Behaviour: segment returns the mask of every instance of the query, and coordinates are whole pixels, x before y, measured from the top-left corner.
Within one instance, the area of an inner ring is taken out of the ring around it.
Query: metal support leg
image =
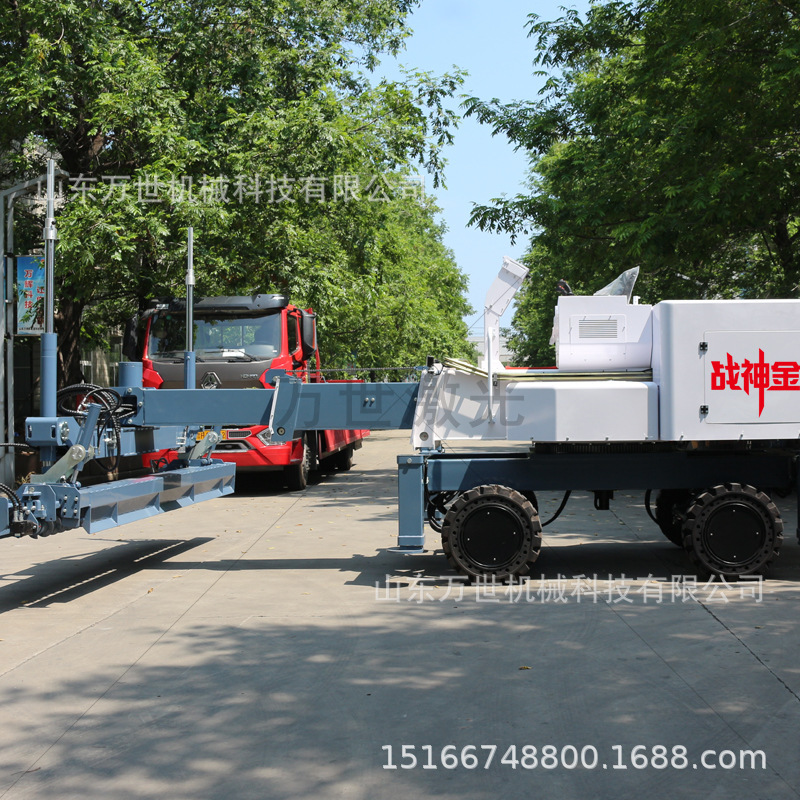
[[[424,523],[425,501],[425,457],[421,455],[398,456],[398,485],[399,521],[398,550],[404,552],[422,552],[425,541]]]
[[[119,362],[118,366],[119,386],[123,388],[142,388],[143,384],[143,366],[141,362]]]

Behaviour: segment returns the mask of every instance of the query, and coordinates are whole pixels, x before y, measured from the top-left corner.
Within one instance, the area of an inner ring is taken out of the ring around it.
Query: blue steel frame
[[[453,454],[440,452],[398,457],[399,473],[400,526],[399,549],[409,552],[421,552],[425,542],[425,492],[463,492],[480,485],[497,484],[524,491],[585,489],[591,491],[666,489],[703,489],[726,483],[747,483],[763,489],[796,489],[800,497],[800,474],[797,469],[795,452],[791,449],[775,450],[659,451],[632,453],[601,452],[589,454],[561,452],[545,453],[526,452]],[[800,540],[800,521],[797,534]]]
[[[136,413],[124,420],[125,447],[127,453],[144,452],[174,446],[175,426],[190,432],[222,425],[271,425],[275,442],[289,442],[302,431],[332,429],[364,429],[379,430],[411,428],[418,389],[417,383],[355,383],[305,384],[293,378],[278,381],[277,391],[262,391],[249,389],[173,390],[120,387],[116,389]],[[67,446],[77,443],[82,429],[75,418],[39,418],[26,419],[26,439],[30,444]],[[163,428],[172,425],[173,430]]]
[[[231,390],[158,390],[141,388],[141,365],[124,364],[120,376],[129,383],[115,388],[130,413],[121,424],[119,455],[131,455],[184,445],[187,452],[196,441],[199,432],[229,424],[270,424],[275,442],[291,442],[301,431],[323,429],[386,429],[411,428],[419,384],[359,383],[304,384],[280,371],[273,374],[275,391]],[[207,458],[190,460],[185,457],[173,469],[143,478],[123,480],[86,488],[76,482],[38,483],[25,484],[16,491],[24,510],[21,515],[8,502],[0,504],[0,537],[19,534],[23,520],[36,520],[41,532],[83,527],[91,533],[233,492],[235,465]],[[26,441],[52,453],[78,445],[103,458],[111,449],[95,430],[100,410],[95,404],[82,422],[74,417],[39,417],[26,419]]]
[[[205,465],[193,466],[138,478],[121,480],[89,487],[72,484],[27,484],[21,487],[18,493],[27,512],[41,522],[56,524],[65,530],[82,527],[89,533],[94,533],[129,522],[133,522],[208,499],[233,493],[235,466],[219,461],[211,461]],[[8,507],[6,503],[6,519],[0,536],[12,535],[8,522]]]

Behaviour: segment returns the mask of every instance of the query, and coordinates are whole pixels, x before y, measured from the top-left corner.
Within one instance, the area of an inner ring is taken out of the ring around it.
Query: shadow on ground
[[[47,687],[46,694],[68,699],[74,715],[62,710],[56,718],[32,719],[24,711],[47,700],[21,683],[3,693],[4,712],[15,716],[16,745],[0,754],[0,788],[8,798],[37,797],[131,800],[155,798],[307,800],[430,797],[482,800],[499,797],[529,797],[535,781],[536,795],[569,798],[677,798],[741,796],[779,800],[796,796],[798,770],[792,736],[782,743],[781,730],[800,724],[800,708],[777,678],[713,617],[694,606],[618,608],[607,605],[570,605],[543,610],[519,605],[431,603],[423,605],[366,604],[342,614],[319,612],[317,619],[275,619],[268,607],[256,608],[240,626],[190,620],[172,629],[131,666],[111,663],[65,676]],[[757,773],[757,788],[743,793],[756,774],[737,771],[601,769],[603,763],[615,763],[614,744],[628,754],[635,745],[685,746],[692,761],[705,749],[762,747],[768,741],[768,768]],[[498,763],[510,745],[544,747],[595,748],[599,759],[596,769],[524,769]],[[481,768],[444,769],[439,754],[447,745],[476,746]],[[402,745],[414,745],[418,768],[386,770],[390,744],[393,764],[411,762],[402,758]],[[721,670],[698,666],[698,654],[715,647]],[[488,753],[480,745],[498,746],[493,766],[482,769]],[[425,744],[432,747],[434,769],[423,769]],[[780,647],[778,632],[765,646]]]
[[[28,567],[20,574],[3,575],[3,581],[9,581],[8,585],[0,586],[0,613],[22,606],[37,607],[47,606],[56,603],[66,603],[89,594],[142,571],[155,569],[177,557],[213,540],[207,537],[199,537],[189,540],[158,540],[132,541],[116,545],[100,552],[52,560]]]

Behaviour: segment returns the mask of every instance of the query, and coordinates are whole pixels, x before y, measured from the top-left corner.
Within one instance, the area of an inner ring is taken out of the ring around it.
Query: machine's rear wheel
[[[778,509],[766,494],[751,486],[732,483],[713,487],[697,496],[688,509],[683,530],[683,544],[695,566],[704,574],[716,574],[727,578],[764,573],[778,554],[783,540],[783,524]]]
[[[541,548],[541,526],[536,509],[521,493],[507,487],[496,485],[483,485],[467,491],[455,499],[447,510],[442,527],[442,541],[444,552],[453,568],[471,579],[479,577],[501,580],[527,575]]]
[[[656,496],[655,509],[655,517],[661,531],[668,540],[679,547],[683,547],[683,527],[687,509],[692,499],[691,491],[679,489],[660,490]]]

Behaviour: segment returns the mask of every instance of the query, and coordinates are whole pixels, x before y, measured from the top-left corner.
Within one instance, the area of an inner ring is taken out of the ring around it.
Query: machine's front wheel
[[[454,569],[472,579],[479,577],[506,580],[527,575],[541,548],[541,525],[536,509],[521,493],[504,486],[483,484],[458,496],[448,508],[442,526],[442,543],[445,554]]]
[[[766,494],[749,485],[732,483],[716,486],[698,495],[688,508],[683,529],[683,544],[695,566],[704,574],[714,574],[729,578],[764,573],[779,552],[783,539],[783,524],[778,509]]]

